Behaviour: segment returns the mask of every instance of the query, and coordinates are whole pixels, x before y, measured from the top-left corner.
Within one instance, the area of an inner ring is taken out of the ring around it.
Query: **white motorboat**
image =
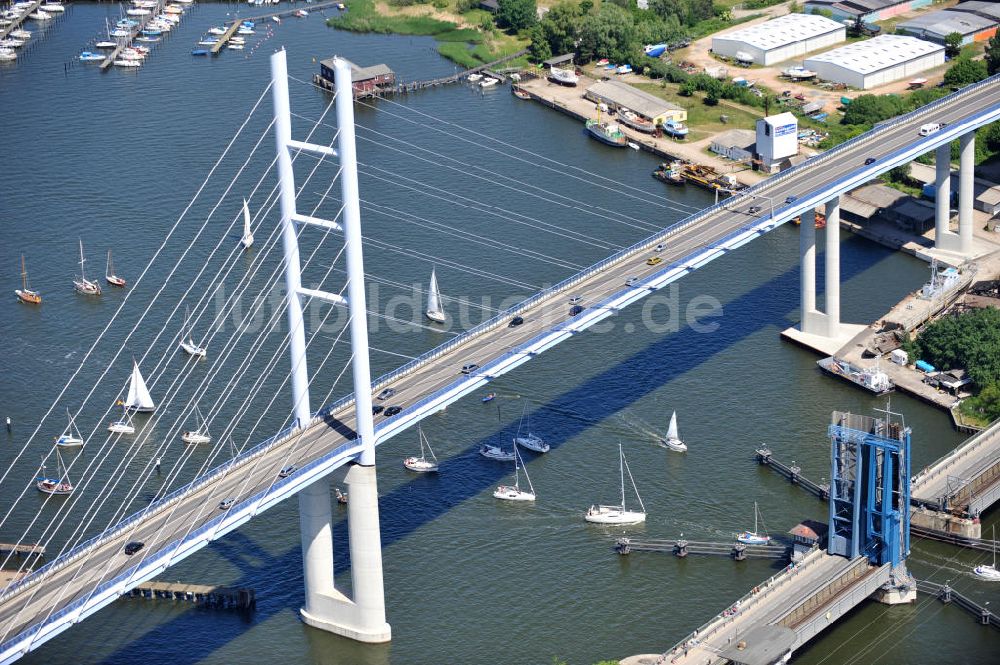
[[[524,490],[520,488],[519,479],[519,466],[524,467],[515,445],[514,451],[515,471],[515,482],[513,486],[503,485],[499,485],[493,493],[494,497],[501,500],[525,502],[535,501],[536,495],[526,468],[522,468],[528,485],[529,490]]]
[[[482,80],[479,85],[483,88],[491,87],[496,85],[500,82],[496,79],[491,77],[487,77]]]
[[[973,571],[976,576],[987,581],[1000,581],[1000,570],[997,569],[996,564],[996,546],[995,525],[992,530],[994,546],[993,551],[993,564],[982,564],[975,567]]]
[[[530,416],[526,413],[527,403],[525,403],[519,424],[517,433],[513,440],[515,447],[520,446],[539,453],[545,453],[550,450],[550,446],[539,436],[530,431]],[[527,425],[524,424],[527,419]]]
[[[18,48],[22,46],[27,42],[17,39],[9,37],[4,39],[0,39],[0,47],[9,48]]]
[[[10,32],[7,36],[23,40],[27,40],[31,38],[32,34],[30,31],[22,29],[18,29]]]
[[[241,43],[227,43],[226,48],[230,50],[243,50],[245,47],[245,45]]]
[[[677,423],[676,411],[673,411],[666,438],[660,440],[662,445],[671,450],[678,452],[683,452],[687,451],[687,447],[679,437]]]
[[[56,451],[57,461],[57,477],[53,478],[44,476],[45,469],[44,464],[41,469],[41,475],[36,478],[36,486],[38,490],[44,493],[56,495],[67,495],[72,493],[74,487],[68,477],[67,470],[58,450]]]
[[[17,58],[16,52],[13,49],[0,47],[0,61],[15,61]]]
[[[83,62],[97,62],[105,60],[106,56],[100,53],[85,51],[79,55],[79,60]]]
[[[134,365],[130,380],[128,392],[126,399],[123,404],[124,408],[138,412],[149,413],[155,411],[155,404],[153,401],[139,369],[137,362],[134,360]]]
[[[142,66],[141,60],[133,59],[118,59],[113,62],[113,65],[116,66],[126,68],[138,68]]]
[[[40,10],[29,14],[29,18],[39,21],[44,21],[52,19],[52,15]]]
[[[273,21],[279,24],[281,23],[281,19],[277,16],[273,16],[271,17]]]
[[[512,451],[505,451],[502,447],[489,444],[483,444],[480,449],[479,454],[486,458],[498,461],[512,461],[515,457],[515,453]]]
[[[95,43],[95,48],[102,49],[113,49],[117,48],[118,44],[113,41],[108,41],[99,41]]]
[[[190,316],[189,309],[186,307],[185,316],[185,321],[180,343],[181,348],[189,355],[200,358],[204,358],[207,354],[207,350],[194,342],[193,337],[192,329],[190,325]]]
[[[101,286],[96,282],[89,280],[85,277],[84,268],[85,259],[83,254],[82,239],[79,240],[80,258],[80,264],[81,270],[79,279],[73,281],[76,292],[86,295],[101,295]]]
[[[483,77],[484,76],[480,73],[473,73],[468,76],[467,79],[470,82],[476,82],[480,81]]]
[[[406,469],[416,472],[435,472],[439,470],[439,465],[435,455],[430,446],[429,442],[423,434],[422,429],[418,427],[418,434],[421,448],[420,457],[411,456],[403,460],[403,464]],[[426,458],[425,447],[430,453],[430,459]]]
[[[220,36],[225,34],[227,30],[223,27],[216,26],[211,28],[207,32],[210,34],[216,35],[220,35]]]
[[[40,11],[44,11],[48,13],[62,13],[66,11],[66,9],[64,5],[57,3],[43,3],[39,8]]]
[[[151,15],[152,12],[150,10],[142,8],[137,8],[133,7],[126,10],[126,14],[130,16],[146,16]]]
[[[645,522],[646,518],[645,509],[624,455],[622,447],[619,442],[621,493],[621,505],[592,505],[583,516],[587,522],[602,524],[625,525]],[[641,509],[640,511],[631,511],[627,509],[625,501],[625,489],[624,480],[626,469],[627,471]]]
[[[251,220],[247,200],[244,198],[243,209],[243,234],[240,241],[244,248],[250,248],[254,242],[254,237],[251,230]]]
[[[809,70],[802,66],[793,66],[782,71],[783,75],[793,80],[805,80],[817,77],[817,72]]]
[[[246,27],[242,27],[237,30],[237,35],[254,35],[255,31],[251,28]]]
[[[440,291],[436,277],[436,272],[433,267],[430,279],[429,289],[426,309],[425,314],[429,320],[439,323],[444,323],[446,319],[442,305]]]
[[[736,538],[738,542],[749,545],[766,545],[770,542],[771,538],[766,534],[766,530],[762,533],[758,531],[758,522],[759,512],[756,500],[754,503],[754,528],[752,532],[748,530],[738,534]]]
[[[123,405],[123,412],[121,417],[117,420],[112,422],[108,425],[107,430],[112,433],[123,434],[135,434],[135,429],[127,410]]]
[[[577,86],[579,79],[575,71],[567,69],[563,69],[555,67],[551,67],[550,70],[549,79],[561,85],[572,87]]]
[[[62,447],[79,447],[84,445],[84,441],[68,408],[67,407],[68,425],[65,431],[55,441],[56,445]]]
[[[207,424],[201,414],[197,406],[195,406],[195,414],[197,426],[194,430],[186,430],[182,432],[181,439],[184,443],[191,444],[205,444],[211,442],[211,437],[207,429]]]

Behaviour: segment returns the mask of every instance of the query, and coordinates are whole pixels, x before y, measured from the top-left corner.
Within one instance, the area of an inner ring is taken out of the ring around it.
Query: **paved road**
[[[959,490],[984,472],[1000,462],[1000,423],[971,437],[960,446],[919,472],[914,478],[911,487],[911,495],[914,499],[932,503]]]
[[[353,404],[333,414],[339,425],[313,425],[300,435],[284,440],[204,487],[149,515],[125,532],[96,547],[86,556],[48,573],[38,582],[0,600],[0,642],[5,642],[75,600],[91,593],[100,584],[112,579],[136,563],[137,557],[148,556],[219,515],[219,501],[230,497],[240,501],[269,488],[280,469],[291,461],[300,465],[326,455],[352,438]],[[755,221],[744,211],[750,203],[742,203],[739,210],[722,209],[670,236],[663,252],[641,251],[592,275],[565,293],[554,294],[534,304],[524,315],[524,324],[514,328],[498,327],[467,339],[462,346],[435,358],[391,384],[398,394],[389,402],[405,406],[455,381],[464,363],[484,365],[569,319],[568,295],[580,294],[586,307],[624,290],[628,277],[649,277]],[[907,146],[917,138],[916,127],[928,120],[953,122],[1000,104],[1000,84],[993,84],[971,93],[928,115],[890,128],[875,141],[859,143],[825,160],[818,168],[804,168],[779,181],[766,181],[759,191],[774,198],[776,205],[790,195],[804,197],[860,168],[866,157],[883,155]],[[147,546],[131,558],[121,552],[127,541],[142,540]],[[655,255],[663,260],[658,266],[648,266],[645,260]],[[649,248],[658,242],[652,238]]]

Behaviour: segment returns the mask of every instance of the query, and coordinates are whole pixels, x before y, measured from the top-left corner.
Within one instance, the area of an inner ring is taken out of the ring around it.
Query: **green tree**
[[[986,47],[985,56],[985,60],[988,72],[991,76],[1000,72],[1000,32],[989,40]]]
[[[537,24],[528,30],[528,36],[531,41],[529,48],[529,56],[532,61],[537,62],[541,62],[552,57],[552,52],[544,30],[541,24]]]
[[[906,164],[896,167],[887,172],[886,177],[891,182],[907,184],[911,181],[911,163],[906,163]]]
[[[945,45],[946,55],[950,57],[954,57],[960,54],[963,40],[963,35],[958,32],[952,32],[945,36]]]
[[[680,23],[684,23],[686,12],[682,0],[649,0],[648,6],[650,11],[661,18],[668,20],[672,18]]]
[[[603,4],[596,13],[586,16],[581,25],[578,52],[582,60],[587,61],[605,57],[618,62],[630,62],[636,54],[635,26],[631,14],[614,4]]]
[[[588,14],[592,11],[594,7],[594,3],[590,0],[582,0],[579,5],[580,14],[584,15]]]
[[[582,13],[579,7],[569,2],[563,2],[551,8],[539,24],[544,38],[552,55],[559,55],[575,51],[579,28],[582,18]]]
[[[714,93],[710,93],[706,95],[703,101],[704,104],[708,106],[717,106],[719,103],[719,99]]]
[[[963,87],[985,79],[989,76],[986,63],[982,61],[975,61],[967,56],[956,58],[953,65],[947,71],[944,77],[944,81],[947,85]]]
[[[982,142],[989,151],[993,153],[1000,152],[1000,122],[994,122],[980,130],[982,133]]]
[[[1000,417],[1000,386],[993,384],[981,390],[979,394],[973,397],[963,400],[960,406],[960,411],[964,414],[985,422],[990,422]]]
[[[875,95],[868,94],[857,96],[847,108],[842,123],[850,125],[871,125],[893,117],[902,113],[906,110],[904,101],[900,97],[893,95]]]
[[[698,22],[712,18],[715,12],[713,4],[713,0],[685,0],[686,18],[687,25],[693,25]]]
[[[537,9],[535,0],[499,0],[499,8],[497,14],[497,20],[500,25],[515,32],[532,26],[536,21],[537,16],[536,13]]]

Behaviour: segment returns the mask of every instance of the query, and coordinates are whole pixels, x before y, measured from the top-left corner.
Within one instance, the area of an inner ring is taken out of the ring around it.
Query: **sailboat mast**
[[[84,260],[85,262],[83,251],[82,243],[82,239],[79,239],[80,258],[81,274],[81,281],[86,282],[84,271]]]
[[[21,273],[22,279],[22,288],[26,291],[28,290],[27,283],[27,275],[25,265],[25,261],[23,253],[21,257],[22,269]]]
[[[622,447],[620,442],[619,446],[620,458],[620,470],[621,492],[621,504],[623,513],[625,509],[625,501],[624,478],[624,460]]]
[[[758,530],[758,506],[756,500],[754,503],[754,534],[757,534]]]

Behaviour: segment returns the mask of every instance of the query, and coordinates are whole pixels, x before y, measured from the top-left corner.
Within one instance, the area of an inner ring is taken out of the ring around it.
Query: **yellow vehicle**
[[[659,257],[655,257],[655,256],[648,259],[647,258],[646,264],[652,266],[654,266],[660,264],[663,260]]]

